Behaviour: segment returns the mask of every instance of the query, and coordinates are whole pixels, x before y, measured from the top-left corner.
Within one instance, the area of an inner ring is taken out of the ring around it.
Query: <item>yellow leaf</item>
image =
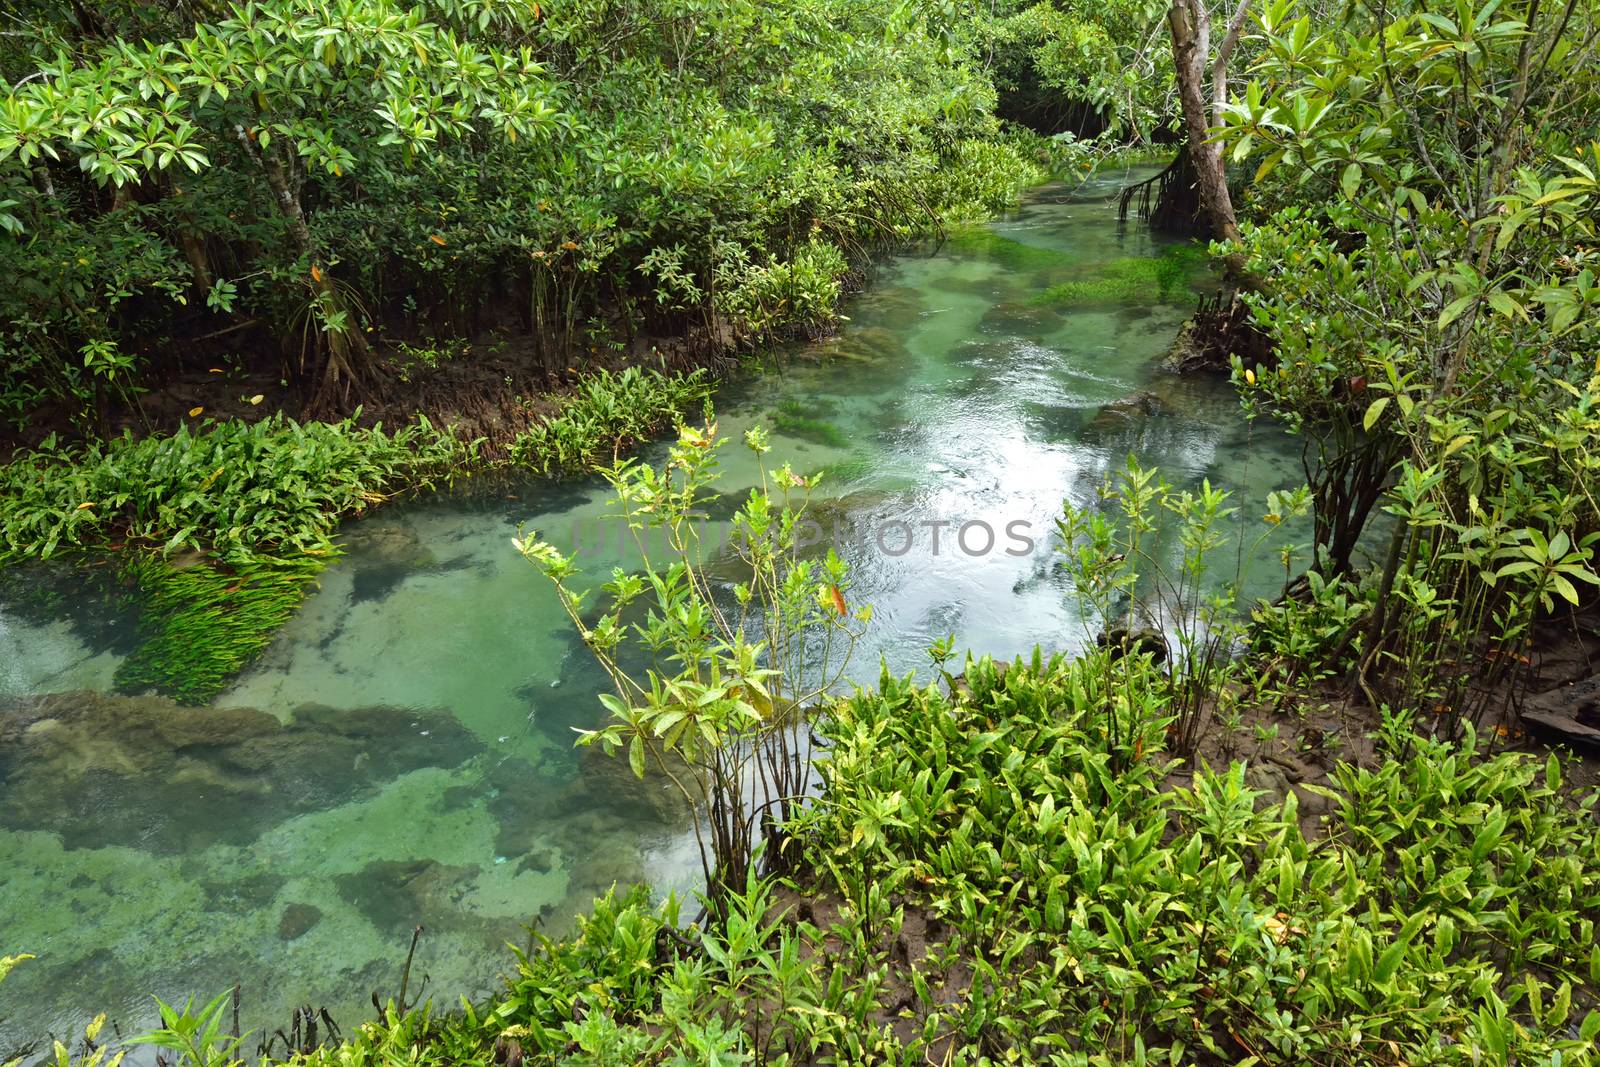
[[[264,399],[264,394],[256,394],[249,399],[249,403],[252,405],[258,405],[262,403]]]
[[[434,235],[430,235],[430,240],[440,246],[445,246],[447,242],[442,236],[436,234]]]
[[[189,417],[197,417],[204,412],[203,406],[197,406],[190,409],[188,413]]]
[[[88,501],[80,503],[75,510],[83,510],[91,508],[95,506],[94,502]]]
[[[313,281],[319,284],[322,282],[323,276],[319,268],[313,263],[310,272]]]

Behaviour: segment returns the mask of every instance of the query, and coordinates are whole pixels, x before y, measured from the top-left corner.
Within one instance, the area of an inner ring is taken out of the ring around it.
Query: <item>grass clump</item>
[[[195,431],[184,425],[174,434],[135,438],[130,434],[77,446],[61,445],[54,436],[0,469],[0,565],[25,559],[48,559],[65,550],[104,546],[113,541],[170,552],[186,547],[240,563],[255,553],[322,550],[337,524],[398,492],[427,484],[469,461],[474,449],[423,420],[394,432],[357,426],[355,417],[334,423],[298,422],[278,414],[256,423],[224,422]]]
[[[293,614],[334,552],[330,550],[282,558],[260,554],[236,565],[200,563],[180,568],[154,553],[137,557],[123,572],[143,592],[143,643],[118,666],[114,681],[119,689],[132,692],[153,689],[184,703],[205,703],[225,687],[229,679],[263,652],[276,632]]]
[[[516,437],[509,450],[511,463],[543,475],[587,473],[601,460],[637,445],[710,397],[712,385],[704,371],[698,369],[686,374],[671,374],[631,366],[617,373],[602,369],[585,377],[580,387],[562,402],[559,412]]]

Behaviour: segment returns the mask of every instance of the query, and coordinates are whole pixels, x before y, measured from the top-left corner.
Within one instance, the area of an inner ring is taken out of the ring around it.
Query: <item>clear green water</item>
[[[608,508],[600,485],[586,483],[429,500],[384,511],[345,530],[347,552],[265,658],[206,712],[106,693],[133,624],[65,579],[34,574],[0,609],[0,951],[38,954],[0,989],[0,1049],[106,1009],[127,1031],[149,1021],[150,992],[170,1000],[243,983],[247,1024],[283,1026],[295,1004],[325,1004],[347,1025],[365,1017],[371,992],[393,993],[413,925],[425,925],[416,968],[444,1002],[491,988],[530,921],[555,932],[615,880],[691,889],[697,864],[686,824],[662,791],[571,745],[571,728],[596,721],[599,678],[540,578],[509,546],[524,526],[558,542],[596,541]],[[750,424],[772,426],[776,451],[802,471],[833,470],[817,514],[830,534],[837,521],[862,599],[877,613],[853,666],[858,679],[924,666],[929,642],[953,632],[960,646],[1008,657],[1033,648],[1080,648],[1091,636],[1044,541],[1064,496],[1085,503],[1131,452],[1178,483],[1206,478],[1239,489],[1244,507],[1298,478],[1297,455],[1275,433],[1246,426],[1225,383],[1172,378],[1154,366],[1189,309],[1113,263],[1162,251],[1142,228],[1118,229],[1112,196],[1124,176],[1114,174],[1070,197],[1060,188],[1041,189],[1017,215],[886,264],[837,339],[803,346],[727,387],[718,399],[723,431],[736,442]],[[1119,285],[1100,302],[1041,303],[1050,286],[1112,279]],[[754,470],[730,445],[724,490],[747,488]],[[584,556],[598,574],[623,561],[614,535]],[[1102,409],[1141,390],[1154,396],[1154,415]],[[1244,562],[1270,581],[1271,552]],[[1023,555],[1011,525],[1038,545]],[[928,522],[944,522],[936,555]]]

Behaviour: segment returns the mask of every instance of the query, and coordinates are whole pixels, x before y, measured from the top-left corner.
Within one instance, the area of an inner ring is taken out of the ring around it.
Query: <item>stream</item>
[[[520,529],[578,548],[591,575],[628,562],[603,483],[593,480],[428,498],[387,508],[342,530],[346,552],[263,658],[205,711],[112,692],[111,677],[133,638],[134,617],[81,589],[71,572],[32,571],[0,596],[0,954],[35,953],[0,988],[0,1057],[23,1040],[67,1033],[101,1010],[130,1034],[154,1020],[152,996],[207,999],[241,982],[246,1027],[285,1027],[295,1005],[325,1005],[347,1030],[396,991],[414,925],[423,925],[412,982],[445,1006],[493,990],[531,924],[556,935],[615,881],[692,892],[699,867],[691,832],[667,793],[595,752],[573,750],[571,730],[598,722],[601,675],[567,624],[546,581],[510,547]],[[886,260],[835,338],[791,347],[722,387],[716,404],[727,446],[721,491],[746,492],[757,474],[739,440],[755,424],[772,430],[773,458],[824,476],[816,514],[852,565],[852,600],[871,602],[875,615],[850,667],[856,681],[928,667],[927,646],[953,633],[957,647],[1008,658],[1033,649],[1080,649],[1094,634],[1048,541],[1063,498],[1091,505],[1101,482],[1134,455],[1178,485],[1210,481],[1235,491],[1242,531],[1270,490],[1302,481],[1297,448],[1276,430],[1246,422],[1226,381],[1168,375],[1157,364],[1195,300],[1191,280],[1165,291],[1127,264],[1172,251],[1140,225],[1118,226],[1115,194],[1130,175],[1102,174],[1076,190],[1047,185],[1007,218],[954,235],[939,248]],[[1254,544],[1237,557],[1248,587],[1268,593],[1282,576],[1274,551]],[[1050,299],[1065,284],[1077,297]]]

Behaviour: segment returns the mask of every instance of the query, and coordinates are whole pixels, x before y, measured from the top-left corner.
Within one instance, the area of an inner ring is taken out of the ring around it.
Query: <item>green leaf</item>
[[[1348,199],[1354,199],[1362,177],[1362,169],[1360,164],[1352,162],[1345,167],[1341,176],[1340,183],[1342,193]]]
[[[1390,401],[1390,397],[1381,397],[1368,406],[1363,419],[1363,429],[1370,433]]]
[[[1374,984],[1386,985],[1396,972],[1404,958],[1410,944],[1429,917],[1429,912],[1419,911],[1408,918],[1397,938],[1381,955],[1374,968],[1372,978]]]

